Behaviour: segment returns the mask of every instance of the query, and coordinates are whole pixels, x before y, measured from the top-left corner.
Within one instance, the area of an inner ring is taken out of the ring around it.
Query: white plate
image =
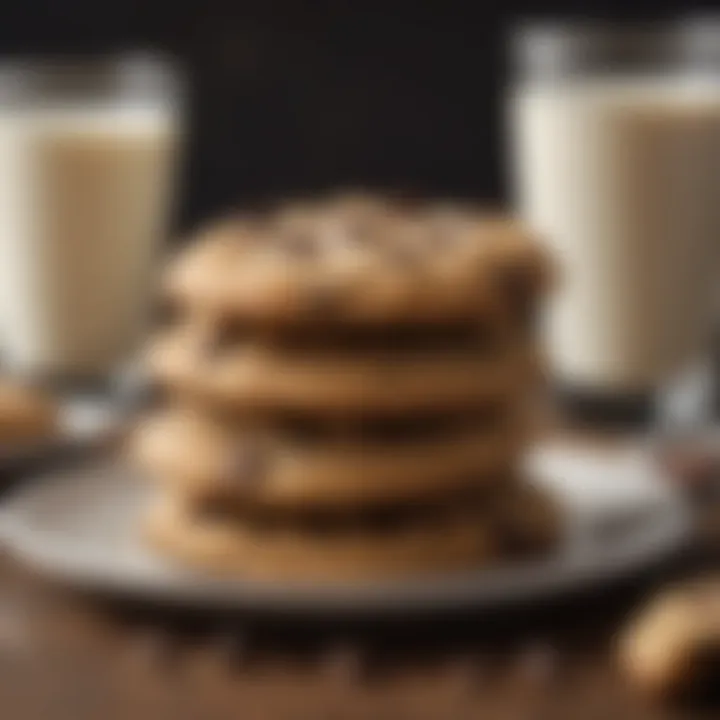
[[[528,462],[537,481],[556,494],[567,514],[564,543],[552,557],[492,568],[363,584],[272,584],[210,577],[179,567],[151,553],[137,538],[137,520],[147,499],[147,490],[127,468],[112,462],[53,474],[16,493],[0,510],[0,533],[9,550],[28,565],[62,582],[144,599],[210,607],[240,608],[276,612],[331,612],[354,613],[452,609],[534,599],[628,576],[667,556],[687,539],[690,525],[686,508],[640,448],[605,455],[556,446],[544,446],[532,454]]]

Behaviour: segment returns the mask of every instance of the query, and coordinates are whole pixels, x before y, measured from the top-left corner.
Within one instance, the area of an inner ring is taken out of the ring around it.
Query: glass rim
[[[133,64],[137,67],[171,69],[176,68],[179,64],[179,59],[173,54],[160,50],[138,47],[100,53],[54,53],[8,54],[0,55],[0,69],[7,69],[21,71],[31,70],[35,72],[55,72],[59,69],[71,68],[80,70],[101,68],[110,70]]]
[[[183,91],[183,75],[180,64],[171,55],[153,50],[134,49],[125,51],[88,55],[79,54],[35,55],[0,57],[0,103],[31,107],[49,105],[66,101],[103,102],[124,99],[142,98],[146,101],[179,98]]]
[[[712,54],[712,49],[720,46],[720,13],[708,16],[691,13],[674,19],[644,20],[539,19],[523,18],[511,27],[507,45],[510,68],[521,77],[553,79],[622,73],[663,71],[668,72],[691,70],[703,67],[720,69],[720,50]]]

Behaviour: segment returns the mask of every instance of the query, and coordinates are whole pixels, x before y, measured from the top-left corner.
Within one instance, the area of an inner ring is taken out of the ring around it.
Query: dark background
[[[506,196],[503,177],[500,99],[506,76],[503,48],[508,29],[518,18],[527,16],[626,17],[650,18],[698,9],[679,2],[534,3],[506,2],[365,2],[284,0],[182,3],[118,0],[0,0],[0,54],[92,53],[134,47],[160,48],[175,55],[186,67],[190,92],[190,137],[183,170],[179,223],[183,228],[231,205],[311,191],[335,185],[403,188],[426,193],[502,200]]]

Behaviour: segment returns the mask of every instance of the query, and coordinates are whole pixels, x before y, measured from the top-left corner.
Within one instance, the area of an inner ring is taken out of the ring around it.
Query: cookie
[[[52,399],[40,391],[27,385],[9,380],[0,381],[0,445],[30,442],[47,438],[57,432],[58,409]]]
[[[166,296],[185,307],[210,309],[260,325],[337,322],[346,323],[445,322],[476,317],[482,308],[493,305],[512,306],[520,297],[525,305],[545,287],[552,272],[545,253],[522,226],[505,218],[446,206],[397,206],[383,201],[348,197],[267,214],[261,221],[239,218],[218,224],[203,234],[189,251],[181,253],[169,269],[163,285]]]
[[[310,440],[269,430],[263,433],[246,428],[235,429],[209,420],[193,412],[176,410],[151,417],[141,424],[132,436],[131,453],[138,463],[171,492],[194,498],[214,497],[249,505],[292,509],[314,507],[341,508],[415,501],[467,488],[491,488],[504,478],[525,441],[520,423],[501,417],[471,419],[447,432],[436,432],[426,436],[367,440],[352,434]]]
[[[698,688],[705,683],[717,682],[720,677],[720,583],[720,576],[684,585],[660,594],[631,622],[619,642],[619,662],[629,680],[641,690],[657,696],[673,696]]]
[[[493,538],[489,524],[483,522],[483,511],[463,508],[437,519],[379,528],[350,527],[327,529],[295,528],[283,525],[267,527],[244,523],[238,519],[199,513],[190,506],[176,499],[167,498],[151,509],[145,525],[146,538],[161,552],[189,565],[208,571],[258,579],[308,582],[362,580],[398,577],[402,575],[443,571],[486,564],[496,557]]]
[[[524,343],[510,344],[492,353],[463,351],[458,353],[430,352],[408,356],[401,353],[361,354],[315,350],[289,351],[252,340],[226,342],[220,350],[215,345],[216,326],[210,321],[175,328],[157,339],[146,356],[149,373],[161,384],[183,394],[207,399],[219,405],[261,409],[275,408],[319,413],[400,412],[473,406],[529,387],[535,383],[541,370],[537,357]]]

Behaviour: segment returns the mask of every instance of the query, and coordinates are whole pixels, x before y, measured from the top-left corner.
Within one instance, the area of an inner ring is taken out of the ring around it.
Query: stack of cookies
[[[312,580],[380,577],[481,565],[524,549],[546,547],[555,535],[557,520],[549,502],[524,482],[517,467],[528,439],[527,406],[541,374],[532,334],[532,317],[548,280],[548,264],[542,252],[514,222],[454,206],[405,204],[370,197],[345,196],[221,222],[203,233],[169,268],[164,287],[171,315],[149,350],[149,367],[167,399],[163,410],[139,424],[132,443],[132,454],[159,484],[158,499],[145,524],[150,542],[172,556],[202,567],[254,577]]]

